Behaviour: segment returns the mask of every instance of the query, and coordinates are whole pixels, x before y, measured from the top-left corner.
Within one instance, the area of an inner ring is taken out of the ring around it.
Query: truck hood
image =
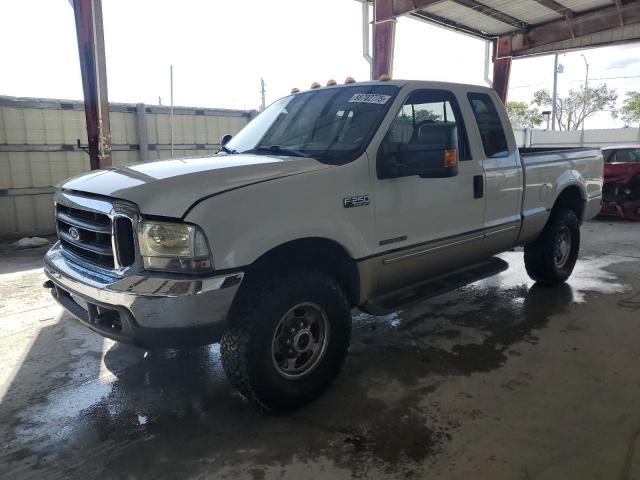
[[[162,160],[137,163],[95,171],[67,180],[57,186],[62,189],[101,195],[129,201],[137,204],[143,214],[173,217],[182,217],[192,205],[204,198],[253,184],[293,175],[329,168],[331,166],[309,158],[268,156],[262,155],[237,154],[178,159]]]

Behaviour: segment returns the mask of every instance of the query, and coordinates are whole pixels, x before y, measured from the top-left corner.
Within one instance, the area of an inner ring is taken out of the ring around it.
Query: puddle
[[[619,282],[615,274],[606,269],[616,264],[634,261],[627,256],[609,255],[602,255],[597,257],[581,257],[578,261],[571,276],[566,283],[571,286],[573,293],[573,300],[577,303],[585,303],[585,293],[592,292],[604,294],[621,293],[627,291],[629,286]],[[507,252],[498,256],[510,264],[510,268],[500,274],[473,284],[469,287],[481,290],[489,286],[499,287],[506,290],[518,286],[523,286],[530,288],[535,282],[528,277],[523,262],[523,252]]]

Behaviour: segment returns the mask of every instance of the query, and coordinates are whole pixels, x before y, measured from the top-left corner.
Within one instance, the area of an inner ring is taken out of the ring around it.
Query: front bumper
[[[210,344],[219,340],[225,327],[227,314],[243,279],[243,272],[200,278],[145,272],[124,277],[112,276],[98,269],[92,269],[71,261],[62,252],[57,243],[45,254],[44,265],[45,274],[51,281],[51,294],[63,307],[89,328],[106,337],[145,348],[158,348],[181,347]]]

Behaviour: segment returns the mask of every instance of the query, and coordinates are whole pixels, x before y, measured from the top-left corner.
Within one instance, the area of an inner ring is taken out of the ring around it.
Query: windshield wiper
[[[256,152],[257,153],[264,153],[262,152],[270,153],[275,155],[294,156],[298,157],[311,158],[310,154],[278,145],[273,145],[269,147],[258,147],[246,153]]]

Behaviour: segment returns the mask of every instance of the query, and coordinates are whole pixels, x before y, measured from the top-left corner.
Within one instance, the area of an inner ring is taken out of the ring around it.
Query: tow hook
[[[50,280],[48,280],[44,282],[42,286],[44,287],[42,288],[50,289],[54,288],[54,283]]]

